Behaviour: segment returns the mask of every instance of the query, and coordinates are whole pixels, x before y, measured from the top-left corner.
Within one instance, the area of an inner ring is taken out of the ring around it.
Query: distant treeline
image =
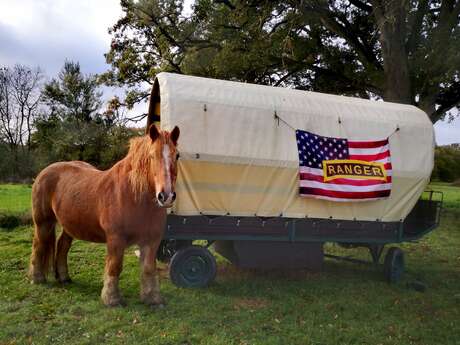
[[[101,169],[107,169],[127,153],[129,138],[142,134],[140,129],[127,127],[120,109],[124,108],[117,97],[113,98],[103,110],[102,93],[96,76],[82,74],[78,63],[66,62],[58,76],[47,83],[41,83],[42,77],[40,70],[18,65],[11,68],[0,66],[0,182],[24,182],[31,181],[41,169],[56,161],[81,160],[88,162]],[[448,182],[460,180],[460,144],[436,147],[435,162],[432,180]]]
[[[62,123],[55,120],[51,124],[47,120],[37,131],[32,134],[30,146],[19,146],[12,150],[6,143],[0,143],[0,183],[30,183],[40,171],[51,163],[59,161],[80,160],[88,162],[101,169],[107,169],[126,155],[130,138],[140,134],[140,130],[119,126],[107,126],[103,124],[81,124],[78,128],[75,123]]]
[[[460,144],[451,144],[453,145],[440,146],[435,149],[435,164],[432,175],[432,180],[435,181],[452,182],[460,180]]]
[[[57,78],[42,84],[43,75],[40,70],[21,65],[10,67],[0,67],[0,182],[22,182],[31,181],[41,169],[56,161],[81,160],[88,162],[102,169],[108,168],[125,155],[127,151],[129,138],[141,134],[141,129],[128,128],[121,112],[119,100],[115,98],[104,105],[101,89],[96,76],[83,74],[78,63],[66,62]]]

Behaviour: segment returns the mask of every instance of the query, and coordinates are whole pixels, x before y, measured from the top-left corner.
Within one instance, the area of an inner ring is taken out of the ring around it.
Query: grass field
[[[99,301],[105,246],[76,241],[71,250],[69,260],[70,270],[74,283],[67,286],[59,286],[53,281],[43,286],[31,285],[26,278],[32,231],[29,226],[0,231],[0,344],[168,344],[172,345],[201,344],[323,344],[460,344],[460,188],[439,184],[430,187],[444,192],[445,207],[441,227],[417,243],[401,245],[406,254],[407,271],[403,283],[392,286],[383,281],[381,268],[342,262],[326,261],[323,273],[313,274],[301,271],[292,272],[239,270],[219,258],[219,270],[216,282],[207,289],[195,290],[177,288],[169,282],[166,266],[160,265],[162,291],[169,303],[164,310],[151,310],[138,301],[139,282],[139,268],[132,249],[127,252],[121,283],[121,287],[128,305],[123,308],[105,308]],[[13,209],[20,212],[29,206],[30,188],[22,186],[0,186],[0,207],[8,208],[13,197],[19,197]],[[365,249],[354,249],[346,252],[333,245],[327,245],[327,251],[350,254],[358,258],[368,257]],[[419,292],[407,286],[416,278],[428,286],[426,292]]]
[[[29,185],[0,184],[0,212],[4,212],[13,213],[23,212],[29,210],[31,206],[31,186]]]

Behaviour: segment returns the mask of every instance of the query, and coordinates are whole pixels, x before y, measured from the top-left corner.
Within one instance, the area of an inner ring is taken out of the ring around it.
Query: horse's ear
[[[149,128],[149,135],[153,143],[160,135],[160,133],[157,128],[155,124],[151,124]]]
[[[173,130],[171,132],[170,137],[172,142],[177,146],[177,144],[180,133],[179,127],[175,126]]]

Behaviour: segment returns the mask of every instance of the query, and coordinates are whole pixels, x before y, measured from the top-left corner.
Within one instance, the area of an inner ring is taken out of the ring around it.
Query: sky
[[[121,9],[118,0],[0,0],[0,66],[9,66],[19,63],[34,67],[39,66],[48,77],[53,77],[58,73],[66,59],[79,62],[84,73],[102,73],[110,67],[105,63],[104,55],[109,49],[111,39],[108,30],[117,20],[121,15]],[[451,123],[438,122],[435,126],[437,144],[441,145],[460,142],[460,117]],[[145,112],[146,105],[142,104],[134,109],[135,112]],[[111,93],[120,92],[106,90],[104,94]]]

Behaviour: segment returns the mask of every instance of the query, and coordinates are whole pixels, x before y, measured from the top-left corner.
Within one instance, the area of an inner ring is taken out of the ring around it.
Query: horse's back
[[[83,174],[86,172],[94,173],[95,172],[100,172],[96,168],[88,163],[80,161],[71,161],[69,162],[60,162],[54,163],[50,165],[41,171],[35,180],[33,185],[32,192],[32,196],[38,197],[37,193],[38,194],[47,193],[52,193],[56,187],[59,181],[60,182],[70,176]]]
[[[53,205],[54,198],[64,195],[66,190],[70,189],[80,180],[89,178],[86,176],[91,175],[94,179],[94,176],[101,172],[93,166],[85,162],[77,161],[72,161],[68,162],[58,162],[50,165],[41,171],[35,180],[32,189],[32,209],[35,222],[44,219],[49,218],[54,216]]]

